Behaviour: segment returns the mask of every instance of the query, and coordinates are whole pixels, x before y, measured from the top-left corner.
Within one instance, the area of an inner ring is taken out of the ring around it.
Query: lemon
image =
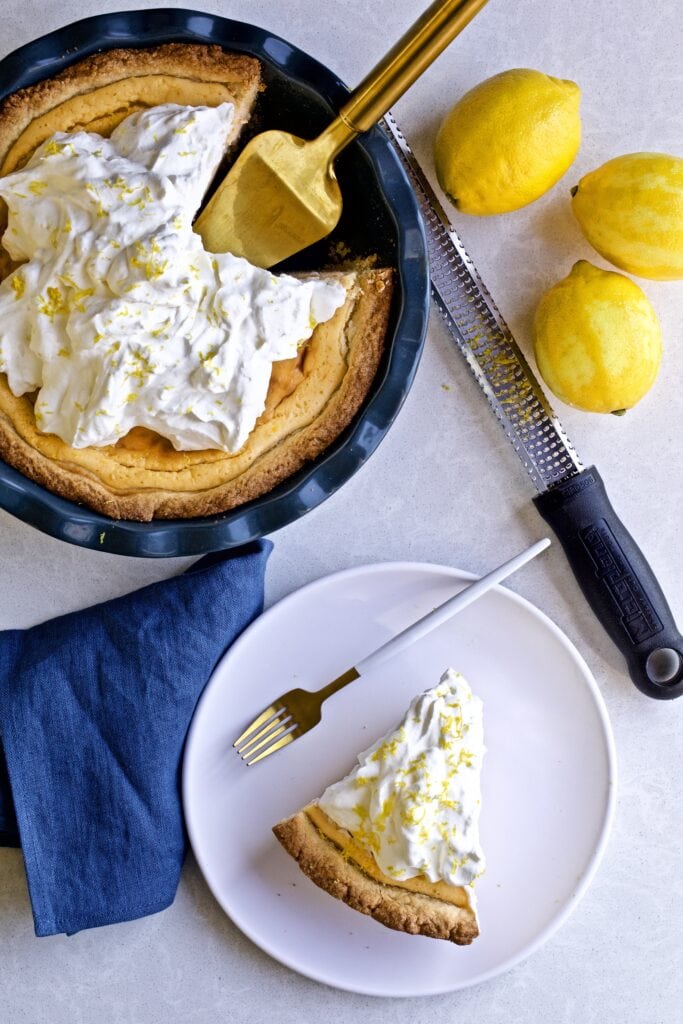
[[[435,164],[439,183],[460,211],[481,216],[516,210],[536,200],[555,184],[571,165],[580,145],[581,125],[579,113],[580,89],[574,82],[555,78],[531,69],[512,69],[489,78],[465,94],[446,116],[437,133],[435,144]]]
[[[572,192],[573,211],[588,241],[603,257],[622,269],[639,276],[662,280],[683,278],[683,158],[658,153],[634,153],[615,158],[583,177]]]
[[[554,285],[542,296],[535,315],[534,325],[536,361],[543,378],[553,392],[566,403],[593,412],[621,412],[637,403],[653,385],[660,364],[662,344],[660,327],[654,310],[644,293],[632,280],[619,273],[600,269],[585,261],[578,261],[568,276]]]

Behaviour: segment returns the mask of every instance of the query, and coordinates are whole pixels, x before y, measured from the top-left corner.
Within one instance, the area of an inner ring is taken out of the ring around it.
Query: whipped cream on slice
[[[479,839],[480,775],[484,752],[482,704],[461,674],[448,668],[437,685],[414,698],[402,723],[358,756],[358,764],[347,777],[327,788],[318,802],[322,811],[371,851],[381,870],[388,876],[401,881],[422,874],[432,882],[442,881],[455,886],[467,886],[470,905],[474,907],[473,882],[484,872],[485,862]]]
[[[347,298],[341,284],[273,274],[230,254],[209,254],[190,223],[225,151],[235,112],[231,103],[214,107],[158,106],[130,115],[106,139],[94,133],[57,133],[38,148],[25,168],[0,179],[0,195],[9,207],[8,226],[1,241],[11,258],[23,264],[0,284],[0,367],[15,395],[38,391],[35,412],[38,428],[78,448],[113,444],[137,425],[155,430],[181,451],[213,448],[236,453],[243,445],[264,408],[273,361],[293,358],[318,323],[328,321]]]

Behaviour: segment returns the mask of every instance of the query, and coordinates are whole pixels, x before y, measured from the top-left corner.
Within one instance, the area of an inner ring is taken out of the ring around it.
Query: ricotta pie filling
[[[0,179],[0,196],[8,204],[8,226],[1,243],[19,267],[0,284],[0,365],[15,396],[38,391],[34,413],[39,431],[55,435],[74,448],[112,445],[135,427],[145,427],[168,439],[178,451],[216,449],[233,454],[242,448],[264,409],[274,361],[295,358],[318,324],[329,321],[346,300],[346,289],[337,281],[305,280],[270,273],[230,254],[209,254],[190,225],[224,153],[235,113],[232,102],[213,107],[164,104],[131,114],[106,139],[92,132],[57,133],[38,147],[25,167]]]

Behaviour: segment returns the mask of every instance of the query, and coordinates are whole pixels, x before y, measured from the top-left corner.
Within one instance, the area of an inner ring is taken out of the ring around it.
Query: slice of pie
[[[469,944],[479,933],[473,885],[484,869],[484,857],[479,843],[480,775],[484,751],[482,705],[461,675],[449,668],[436,686],[414,698],[402,723],[358,756],[358,764],[344,779],[328,787],[319,799],[273,827],[276,837],[310,879],[333,896],[388,927],[404,932],[449,940],[459,945]]]
[[[194,446],[190,451],[173,444],[167,433],[136,425],[113,443],[78,445],[40,427],[42,411],[36,404],[36,391],[13,392],[4,373],[0,373],[0,457],[59,495],[81,502],[112,517],[144,520],[216,514],[258,497],[318,456],[351,422],[368,393],[381,358],[390,315],[393,272],[367,261],[315,276],[342,284],[346,298],[329,320],[312,324],[295,357],[274,360],[264,408],[238,450]],[[201,107],[234,106],[234,114],[227,144],[232,147],[249,116],[261,85],[259,62],[250,57],[227,53],[217,46],[173,44],[144,50],[114,50],[85,59],[55,77],[8,97],[0,107],[0,177],[20,171],[56,132],[95,132],[106,138],[130,115],[168,104]],[[7,243],[0,251],[0,279],[20,297],[27,285],[17,271],[23,265],[10,259]],[[40,292],[43,313],[57,321],[64,297],[55,287]],[[78,311],[87,291],[68,279],[64,292]],[[136,260],[151,279],[159,269],[148,251]],[[101,330],[102,344],[117,345],[117,338]],[[7,225],[5,204],[0,201],[0,229]],[[135,379],[143,379],[147,365],[142,357]],[[209,346],[201,355],[207,366],[215,353]],[[55,367],[64,352],[55,346]]]

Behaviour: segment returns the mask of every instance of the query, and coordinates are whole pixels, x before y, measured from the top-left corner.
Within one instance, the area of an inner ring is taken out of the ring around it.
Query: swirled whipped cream
[[[131,115],[107,139],[87,132],[57,133],[37,149],[25,168],[0,179],[0,195],[9,207],[8,226],[1,241],[12,259],[23,264],[0,284],[0,366],[14,395],[38,391],[35,412],[38,427],[77,448],[113,444],[135,426],[147,427],[168,438],[177,450],[213,448],[234,452],[242,447],[265,405],[273,361],[294,357],[318,323],[328,320],[345,300],[345,289],[336,283],[277,276],[230,254],[209,254],[190,224],[225,150],[235,114],[232,103],[212,108],[165,104]]]
[[[484,870],[484,856],[479,843],[480,774],[484,752],[482,702],[474,695],[463,676],[448,668],[436,686],[415,697],[401,725],[358,756],[358,766],[342,780],[328,787],[318,802],[320,807],[336,824],[349,831],[361,845],[370,850],[383,873],[400,881],[422,874],[432,882],[442,881],[455,886],[470,886]],[[473,890],[468,889],[470,903],[474,907]]]

